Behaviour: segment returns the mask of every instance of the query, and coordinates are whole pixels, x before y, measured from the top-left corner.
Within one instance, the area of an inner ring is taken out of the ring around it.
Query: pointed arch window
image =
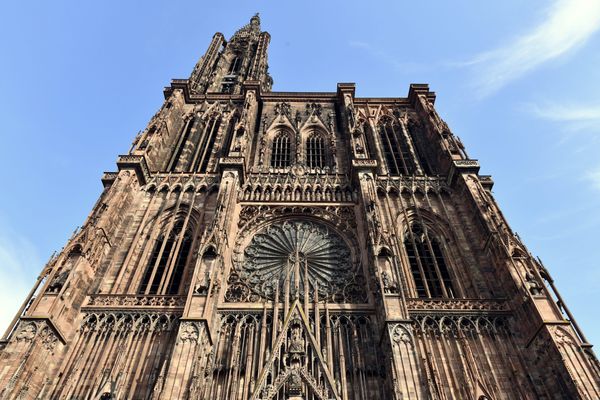
[[[284,132],[280,132],[274,139],[273,141],[271,159],[271,166],[275,168],[285,168],[291,166],[291,142],[290,135]]]
[[[231,62],[230,67],[229,65],[228,75],[236,75],[240,71],[242,60],[240,56],[235,56]]]
[[[448,297],[453,298],[455,294],[450,276],[440,243],[438,239],[429,235],[426,228],[418,223],[413,223],[410,228],[405,237],[404,244],[415,286],[417,296],[424,298],[428,297],[433,298],[437,298]]]
[[[307,164],[309,168],[323,168],[326,164],[325,151],[324,140],[322,136],[318,134],[312,134],[307,140],[306,146]]]
[[[409,146],[400,126],[388,119],[379,124],[378,128],[379,134],[388,171],[392,175],[406,175],[413,174],[416,170],[414,160],[409,149]]]
[[[208,165],[210,160],[215,142],[221,124],[221,120],[218,116],[214,116],[208,120],[204,127],[202,135],[196,149],[194,157],[191,170],[201,173],[207,172]]]
[[[190,226],[183,232],[184,220],[177,221],[168,235],[162,234],[157,238],[139,289],[139,294],[164,294],[175,295],[179,293],[181,284],[190,252],[192,243],[192,230]]]
[[[171,159],[169,162],[168,170],[174,172],[177,168],[181,169],[181,157],[185,147],[187,143],[193,128],[196,121],[196,118],[192,116],[185,124],[182,133],[178,142],[175,150],[172,155]]]

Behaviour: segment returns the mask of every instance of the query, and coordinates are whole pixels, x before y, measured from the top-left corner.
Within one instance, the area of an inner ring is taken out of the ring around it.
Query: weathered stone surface
[[[598,361],[564,304],[553,301],[554,284],[547,270],[529,252],[509,227],[490,192],[493,182],[490,176],[478,176],[479,162],[468,158],[461,143],[434,109],[435,94],[424,84],[411,85],[407,98],[356,98],[354,83],[340,83],[334,93],[274,93],[267,69],[268,32],[261,32],[257,15],[228,41],[218,32],[188,79],[176,80],[165,91],[165,103],[134,141],[130,154],[118,156],[118,171],[103,174],[104,191],[85,223],[44,268],[24,306],[0,344],[0,399],[345,399],[594,399],[600,397]]]

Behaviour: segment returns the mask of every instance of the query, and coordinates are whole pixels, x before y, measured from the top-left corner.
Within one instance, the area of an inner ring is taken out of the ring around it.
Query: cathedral
[[[549,271],[510,228],[491,193],[493,179],[479,173],[479,161],[468,156],[463,145],[434,109],[435,95],[426,84],[410,84],[406,98],[356,98],[354,83],[339,83],[332,92],[274,92],[266,58],[270,38],[257,15],[228,39],[217,32],[187,79],[175,79],[164,91],[165,101],[124,155],[117,156],[116,170],[102,175],[103,191],[83,225],[46,264],[0,342],[0,399],[400,400],[600,399],[600,366],[586,338],[556,288]]]

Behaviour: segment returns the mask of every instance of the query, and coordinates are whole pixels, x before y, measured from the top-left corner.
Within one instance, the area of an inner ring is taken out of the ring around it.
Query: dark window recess
[[[220,119],[216,117],[210,119],[206,125],[196,152],[197,154],[191,170],[202,173],[206,173],[216,138],[220,125]]]
[[[187,261],[190,251],[192,240],[191,236],[189,231],[185,233],[179,252],[178,251],[176,262],[170,278],[169,283],[167,287],[166,293],[173,295],[178,294],[181,282]]]
[[[181,155],[184,149],[194,125],[195,119],[193,116],[187,123],[184,128],[184,131],[177,145],[177,147],[169,164],[170,168],[170,171],[175,171],[179,165],[180,161]]]
[[[192,235],[189,229],[182,236],[183,221],[179,220],[174,226],[167,239],[162,234],[156,241],[148,265],[141,282],[139,289],[139,293],[144,294],[178,294],[191,248],[192,240]],[[177,250],[177,243],[181,239],[181,244]],[[173,266],[173,259],[176,259]]]
[[[226,134],[220,152],[220,156],[225,157],[228,155],[232,140],[235,133],[234,130],[235,127],[239,121],[239,117],[235,117],[230,120],[229,126],[226,132]]]
[[[228,75],[237,75],[239,72],[241,67],[242,61],[241,57],[237,56],[232,60],[228,71]]]
[[[318,135],[312,135],[307,141],[306,149],[307,155],[307,165],[311,168],[323,168],[325,165],[325,154],[324,141],[322,137]]]
[[[290,166],[291,162],[291,144],[289,135],[284,133],[279,133],[275,138],[273,142],[271,158],[271,166],[275,168],[285,168]]]
[[[427,176],[433,174],[433,170],[429,163],[428,159],[424,150],[426,147],[423,142],[424,142],[424,136],[419,128],[413,123],[409,122],[407,126],[407,130],[414,146],[419,164]]]
[[[454,292],[450,276],[439,242],[436,238],[430,238],[422,228],[420,224],[414,223],[411,227],[411,231],[407,233],[404,243],[418,298],[419,297],[429,297],[433,298],[448,297],[454,298]]]
[[[233,93],[234,85],[234,83],[228,82],[222,84],[221,93],[226,93],[230,94]]]
[[[385,160],[388,170],[391,175],[408,175],[413,174],[416,170],[413,158],[410,152],[408,144],[405,137],[403,135],[400,127],[391,123],[383,123],[385,124],[380,124],[378,128],[383,149]]]

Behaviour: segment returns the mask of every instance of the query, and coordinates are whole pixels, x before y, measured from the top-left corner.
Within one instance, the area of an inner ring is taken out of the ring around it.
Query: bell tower
[[[249,23],[241,28],[226,42],[222,33],[215,34],[205,54],[196,65],[189,79],[191,91],[195,93],[217,93],[238,94],[242,93],[242,83],[246,81],[259,81],[262,91],[270,91],[273,83],[268,71],[267,52],[270,36],[267,32],[261,32],[260,18],[257,14],[251,18]]]

